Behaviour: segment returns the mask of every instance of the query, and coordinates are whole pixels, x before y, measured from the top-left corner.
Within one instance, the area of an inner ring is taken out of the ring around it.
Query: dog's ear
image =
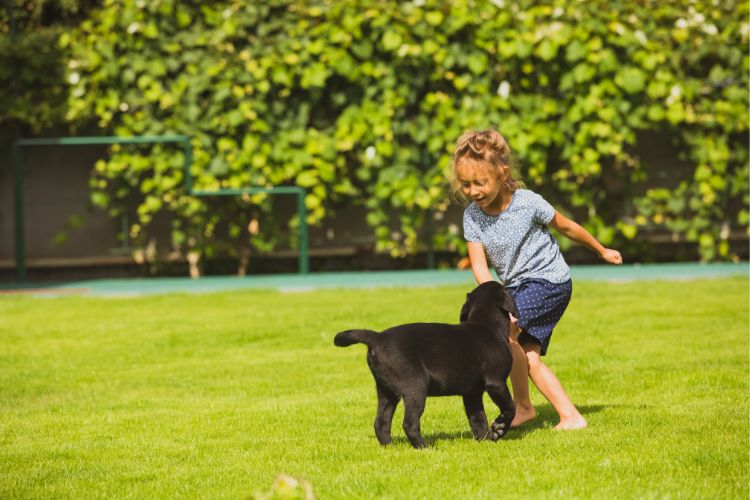
[[[468,317],[470,309],[471,295],[472,294],[467,294],[467,296],[466,300],[461,309],[460,313],[460,317],[459,321],[462,322],[468,321]]]
[[[516,306],[515,301],[511,295],[504,287],[501,291],[501,308],[511,314],[516,318],[518,318],[519,314]]]

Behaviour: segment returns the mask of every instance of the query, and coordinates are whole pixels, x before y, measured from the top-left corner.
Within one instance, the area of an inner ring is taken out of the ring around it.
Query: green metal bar
[[[20,147],[109,145],[120,144],[146,144],[179,143],[183,145],[185,159],[183,163],[185,188],[188,194],[195,196],[232,196],[263,193],[274,195],[290,194],[297,196],[297,212],[299,220],[299,274],[307,274],[309,270],[307,211],[305,204],[306,191],[302,188],[294,186],[264,187],[251,187],[238,189],[194,190],[190,169],[193,162],[193,153],[189,138],[183,135],[165,135],[163,136],[134,136],[130,137],[110,136],[103,136],[19,139],[14,142],[13,147],[15,215],[16,272],[19,281],[26,281],[26,264],[25,231],[23,208],[22,175]]]
[[[308,233],[307,220],[307,209],[305,203],[306,190],[300,187],[294,186],[260,187],[230,188],[221,188],[214,190],[197,190],[193,188],[192,174],[189,169],[192,163],[192,150],[190,153],[191,162],[186,161],[184,167],[184,176],[185,188],[188,193],[194,196],[202,197],[217,196],[239,196],[245,194],[259,194],[263,193],[267,194],[276,195],[288,194],[297,196],[297,211],[299,222],[299,245],[298,272],[301,274],[307,274],[309,270]]]
[[[302,274],[307,274],[309,270],[308,241],[307,216],[307,211],[305,203],[305,190],[300,188],[301,192],[297,194],[297,207],[299,223],[299,272]]]
[[[25,237],[24,216],[23,208],[24,202],[23,197],[21,167],[21,154],[20,147],[17,141],[13,145],[13,175],[14,197],[15,250],[16,264],[16,272],[18,280],[22,282],[26,281]]]
[[[146,144],[169,143],[189,143],[188,137],[183,135],[166,135],[162,136],[134,136],[130,137],[110,136],[74,137],[52,138],[19,139],[17,142],[20,146],[27,146],[78,145],[102,145],[125,144]]]
[[[21,139],[16,140],[13,145],[14,206],[16,277],[21,282],[25,282],[27,277],[26,268],[25,228],[23,205],[24,205],[22,185],[22,168],[21,147],[56,146],[79,146],[96,145],[182,143],[185,150],[185,168],[188,172],[192,161],[192,151],[189,138],[183,135],[165,135],[163,136],[137,136],[129,137],[109,136]]]
[[[306,192],[303,188],[292,186],[279,186],[277,187],[259,187],[233,188],[222,188],[215,190],[191,190],[189,194],[196,196],[236,196],[244,194],[292,194],[297,195],[302,194],[306,194]]]
[[[307,274],[309,270],[308,234],[307,219],[307,209],[305,203],[306,190],[300,187],[292,186],[266,187],[251,187],[234,189],[230,188],[225,188],[214,190],[192,190],[192,178],[186,166],[185,185],[191,195],[200,197],[219,196],[237,196],[245,194],[291,194],[297,196],[297,213],[299,221],[298,235],[299,239],[298,273],[302,274]]]

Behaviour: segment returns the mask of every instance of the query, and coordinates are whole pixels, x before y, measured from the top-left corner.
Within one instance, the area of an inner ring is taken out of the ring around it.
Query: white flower
[[[80,74],[76,72],[72,72],[69,76],[68,80],[72,85],[76,85],[80,80]]]
[[[669,105],[673,103],[677,100],[678,100],[681,95],[681,90],[679,86],[680,85],[674,84],[670,91],[670,95],[666,98],[665,102]]]
[[[140,30],[140,24],[137,22],[133,22],[128,26],[127,30],[129,34],[133,34],[138,31]]]
[[[499,84],[497,91],[497,94],[504,99],[507,99],[510,93],[511,87],[509,83],[510,82],[504,81]]]
[[[703,31],[707,34],[711,36],[714,36],[718,34],[718,29],[714,24],[710,23],[703,25]]]
[[[676,27],[679,29],[685,29],[688,27],[688,23],[687,20],[680,18],[682,19],[678,19],[675,23],[675,27]]]
[[[123,112],[127,112],[129,109],[129,105],[125,102],[121,102],[119,106],[119,110]]]
[[[365,152],[366,156],[369,160],[373,160],[375,158],[376,154],[376,149],[375,147],[371,145],[366,148]]]

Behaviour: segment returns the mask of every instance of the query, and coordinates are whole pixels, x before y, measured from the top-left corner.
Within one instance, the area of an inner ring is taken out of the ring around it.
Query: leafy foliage
[[[600,2],[470,1],[291,1],[242,2],[238,0],[199,2],[108,0],[74,31],[60,35],[61,49],[70,52],[68,80],[72,86],[68,117],[74,123],[96,116],[102,129],[119,135],[181,133],[194,138],[196,188],[206,189],[293,184],[306,188],[310,223],[318,223],[344,203],[364,203],[380,249],[401,256],[425,245],[421,232],[429,217],[440,218],[449,208],[444,179],[455,139],[466,129],[493,126],[502,130],[523,165],[527,184],[586,225],[605,244],[622,246],[655,228],[699,244],[704,260],[731,258],[728,242],[731,233],[747,234],[748,214],[748,6],[746,2]],[[181,190],[180,156],[169,149],[155,148],[148,154],[119,148],[109,161],[98,163],[93,181],[95,201],[117,213],[134,201],[139,204],[132,236],[146,239],[153,216],[162,210],[173,214],[172,242],[177,251],[191,248],[210,253],[237,250],[229,241],[272,247],[279,237],[267,220],[274,208],[262,195],[237,199],[195,199]],[[647,167],[637,155],[639,131],[666,131],[691,167],[682,172],[677,185],[662,186],[647,178]],[[460,248],[460,232],[443,228],[435,240],[447,249]],[[248,222],[262,220],[256,235],[247,234]]]
[[[68,94],[68,86],[65,81],[68,53],[60,47],[58,40],[60,35],[66,28],[73,26],[93,8],[96,2],[92,0],[8,0],[0,10],[0,125],[6,125],[12,122],[25,124],[35,131],[60,123],[64,120]]]

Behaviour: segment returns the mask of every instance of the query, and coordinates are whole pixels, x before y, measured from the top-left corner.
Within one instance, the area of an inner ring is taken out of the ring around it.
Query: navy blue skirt
[[[524,280],[520,285],[513,287],[507,287],[508,292],[513,296],[519,313],[518,326],[523,330],[519,336],[519,343],[527,343],[532,342],[541,345],[540,354],[545,356],[553,330],[561,318],[570,301],[572,293],[572,280],[559,284],[540,279]]]

